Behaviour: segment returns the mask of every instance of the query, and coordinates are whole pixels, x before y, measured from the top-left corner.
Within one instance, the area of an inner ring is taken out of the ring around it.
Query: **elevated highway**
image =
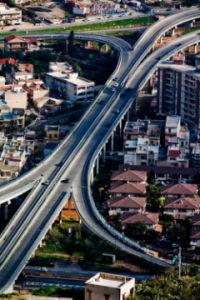
[[[153,257],[150,250],[142,247],[137,243],[126,238],[108,225],[98,212],[95,206],[89,189],[94,161],[119,121],[128,110],[137,95],[137,90],[140,89],[156,67],[156,64],[162,59],[191,44],[199,42],[199,35],[191,34],[169,44],[150,55],[143,61],[143,52],[147,51],[145,57],[150,49],[140,48],[137,43],[131,57],[129,53],[127,63],[119,68],[119,78],[120,86],[114,93],[107,87],[103,92],[104,98],[97,99],[81,121],[81,126],[76,127],[72,135],[66,139],[60,147],[59,152],[55,153],[52,160],[53,165],[47,164],[44,166],[45,171],[41,179],[40,174],[41,170],[36,169],[24,176],[19,186],[19,182],[20,178],[4,187],[0,189],[2,200],[8,193],[12,193],[12,189],[19,189],[24,186],[23,181],[30,176],[32,176],[28,183],[36,184],[35,189],[28,198],[27,207],[19,210],[18,217],[12,220],[6,229],[8,234],[4,234],[4,237],[0,238],[0,288],[1,292],[9,291],[15,279],[25,265],[27,261],[38,245],[40,241],[45,235],[56,216],[66,200],[67,194],[72,191],[74,195],[76,206],[82,220],[89,229],[99,236],[103,238],[122,250],[146,260],[164,267],[170,267],[170,263],[159,258]],[[33,205],[33,213],[30,221],[30,217],[29,205]],[[135,57],[134,51],[141,54],[139,58]],[[62,183],[62,180],[68,178],[68,183]],[[146,45],[148,48],[148,35]],[[38,182],[35,182],[37,176],[38,175]],[[48,180],[48,185],[44,182]],[[11,242],[15,238],[15,243]],[[141,39],[143,44],[143,36]]]
[[[138,41],[132,52],[130,45],[124,41],[117,38],[84,33],[85,34],[77,34],[75,37],[86,40],[93,40],[109,44],[119,52],[119,59],[118,64],[114,72],[107,82],[105,87],[96,100],[77,125],[72,132],[54,152],[50,157],[38,165],[37,167],[16,179],[0,187],[0,204],[4,203],[22,194],[22,189],[28,191],[32,185],[33,186],[35,180],[39,178],[39,176],[48,170],[47,177],[51,172],[50,168],[56,160],[57,163],[64,148],[67,153],[69,145],[74,142],[72,141],[74,134],[79,135],[80,126],[95,108],[97,102],[103,102],[105,99],[110,102],[115,95],[111,88],[112,84],[112,78],[118,77],[121,84],[121,89],[130,76],[129,74],[133,74],[139,65],[151,50],[156,40],[157,40],[169,30],[183,23],[193,20],[200,19],[200,8],[197,7],[171,16],[155,23],[147,29]],[[67,39],[68,34],[48,34],[46,35],[30,35],[39,38],[63,39]]]

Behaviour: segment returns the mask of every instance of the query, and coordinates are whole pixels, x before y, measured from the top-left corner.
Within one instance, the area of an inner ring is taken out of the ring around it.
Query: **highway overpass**
[[[94,103],[82,119],[80,124],[75,128],[72,135],[66,139],[57,152],[49,160],[43,168],[46,169],[42,178],[40,176],[42,171],[37,168],[24,176],[22,180],[20,178],[4,187],[0,189],[2,198],[9,193],[13,193],[14,189],[18,190],[24,186],[23,181],[27,180],[26,184],[34,182],[35,188],[29,197],[25,209],[21,208],[18,213],[18,219],[14,218],[6,228],[7,233],[2,240],[0,236],[0,253],[3,248],[0,258],[0,290],[3,292],[9,291],[15,279],[22,269],[38,245],[40,240],[44,237],[50,226],[66,200],[69,192],[73,192],[77,209],[83,221],[89,229],[115,246],[131,254],[133,254],[141,258],[164,267],[170,267],[170,263],[161,259],[152,256],[151,251],[128,239],[116,231],[105,222],[97,211],[90,193],[90,178],[94,164],[94,160],[97,156],[121,118],[125,115],[136,96],[138,91],[149,77],[159,60],[174,53],[179,49],[185,48],[187,45],[199,42],[199,35],[195,35],[191,34],[189,37],[185,36],[179,41],[175,41],[166,46],[161,48],[150,55],[142,62],[144,58],[148,53],[154,41],[150,35],[144,36],[140,39],[132,52],[129,49],[125,55],[128,59],[124,65],[118,65],[119,88],[113,93],[109,86],[109,82],[100,96]],[[162,21],[161,24],[162,30],[158,30],[154,38],[155,40],[164,30]],[[169,21],[172,27],[181,21],[176,16],[176,22],[172,23],[171,16]],[[29,205],[32,205],[33,213],[30,215]],[[70,180],[66,183],[60,182],[66,178]],[[199,11],[193,15],[199,17]],[[49,180],[49,184],[45,185],[45,180]],[[124,52],[120,47],[120,53]],[[38,182],[35,181],[37,176]],[[186,17],[184,14],[184,22]],[[168,22],[165,26],[169,26]]]
[[[151,50],[156,40],[157,40],[170,29],[174,28],[179,25],[186,22],[197,19],[200,19],[200,8],[197,7],[163,19],[155,23],[146,30],[134,47],[132,52],[129,44],[122,40],[117,38],[84,33],[82,34],[76,34],[77,38],[88,40],[93,40],[109,44],[119,52],[119,60],[116,69],[107,82],[105,87],[91,107],[86,113],[71,133],[46,161],[41,162],[37,167],[16,179],[0,187],[0,205],[23,193],[20,191],[28,190],[37,178],[47,170],[50,172],[49,168],[53,163],[54,161],[58,161],[63,149],[67,152],[68,147],[72,142],[73,135],[75,134],[79,135],[78,131],[82,125],[86,117],[88,117],[98,101],[100,102],[115,96],[111,89],[112,83],[112,78],[118,77],[121,84],[121,87],[129,78],[129,73],[133,74],[139,65]],[[68,34],[48,34],[42,36],[42,38],[63,39],[67,39]],[[30,35],[39,38],[41,35]]]

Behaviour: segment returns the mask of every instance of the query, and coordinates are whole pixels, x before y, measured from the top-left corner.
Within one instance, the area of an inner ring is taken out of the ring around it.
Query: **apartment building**
[[[21,23],[22,21],[22,11],[20,9],[13,7],[12,8],[8,7],[5,3],[0,3],[0,24],[1,26],[12,25],[17,25]]]
[[[182,120],[187,123],[193,128],[200,128],[200,74],[199,69],[188,65],[173,64],[172,62],[164,62],[159,64],[158,71],[158,101],[159,113],[165,115],[177,115],[181,116]]]
[[[124,300],[128,298],[130,296],[134,296],[135,292],[135,279],[131,277],[121,276],[123,275],[117,275],[105,273],[98,273],[85,282],[85,300]]]
[[[86,101],[93,100],[94,98],[94,88],[95,82],[91,81],[79,76],[78,73],[71,72],[70,70],[65,70],[67,71],[58,71],[50,72],[46,74],[46,84],[49,88],[51,92],[56,93],[59,98],[65,98],[63,99],[73,102],[71,103],[78,101]]]
[[[3,182],[10,179],[17,177],[21,171],[25,164],[28,158],[31,154],[32,153],[34,148],[34,144],[33,142],[29,142],[23,137],[18,137],[16,136],[10,139],[7,137],[2,133],[1,132],[0,139],[0,182]]]
[[[160,121],[153,120],[138,120],[134,122],[127,121],[125,125],[123,134],[124,138],[124,141],[136,139],[134,138],[144,138],[148,137],[151,145],[160,145],[160,140],[161,130],[164,125],[164,122]]]
[[[165,131],[165,146],[167,146],[167,164],[176,167],[189,167],[189,163],[190,147],[189,148],[190,135],[189,131],[186,125],[181,125],[181,117],[179,116],[167,116],[166,120]]]
[[[130,141],[130,140],[125,142],[124,149],[124,164],[131,165],[139,165],[143,166],[150,165],[156,165],[158,161],[159,151],[159,146],[157,145],[151,145],[149,139],[147,138],[139,138]]]
[[[138,120],[135,122],[126,122],[124,130],[124,164],[131,165],[156,165],[158,161],[160,144],[161,130],[163,126],[163,121]]]

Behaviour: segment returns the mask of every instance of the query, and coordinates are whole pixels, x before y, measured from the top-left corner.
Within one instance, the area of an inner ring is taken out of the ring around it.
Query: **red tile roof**
[[[26,38],[25,40],[22,36],[12,35],[11,36],[5,37],[5,41],[8,42],[12,41],[12,40],[17,38],[18,39],[24,42],[26,42]]]
[[[143,171],[139,171],[129,170],[127,171],[114,173],[111,178],[111,180],[115,181],[119,181],[134,182],[139,182],[146,181],[147,173]]]
[[[15,64],[16,62],[17,61],[13,58],[1,58],[0,60],[0,64],[3,65],[7,63],[10,64]]]
[[[175,195],[196,195],[198,190],[196,184],[190,184],[178,183],[180,184],[171,185],[166,187],[162,190],[162,194],[165,195],[170,195],[168,194]]]
[[[13,41],[11,40],[18,39],[22,41],[22,42],[29,43],[33,43],[37,41],[37,39],[35,38],[25,38],[21,36],[14,35],[10,35],[12,36],[5,37],[5,41],[8,42]]]
[[[113,193],[131,194],[144,194],[146,192],[146,188],[147,184],[145,183],[138,183],[128,182],[130,183],[125,183],[120,185],[116,187],[111,188],[110,192]]]
[[[140,208],[144,209],[146,204],[146,198],[144,197],[126,197],[119,200],[113,202],[108,206],[111,208],[131,208],[140,209]]]
[[[179,209],[190,210],[194,210],[200,208],[200,198],[189,198],[184,197],[169,201],[166,201],[166,203],[164,207],[164,209]]]
[[[134,214],[130,216],[130,215],[124,218],[122,221],[123,224],[129,224],[139,222],[144,223],[146,225],[156,225],[159,221],[159,214],[157,213],[147,213],[143,214],[137,213],[139,214]]]

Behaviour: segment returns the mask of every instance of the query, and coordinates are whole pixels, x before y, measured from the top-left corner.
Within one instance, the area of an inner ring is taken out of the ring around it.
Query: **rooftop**
[[[134,209],[144,208],[146,204],[146,198],[144,197],[126,197],[121,199],[110,203],[109,206],[111,208],[136,208]]]
[[[185,73],[186,72],[192,76],[194,76],[198,78],[199,80],[200,78],[200,74],[195,67],[189,66],[191,65],[181,64],[174,64],[173,62],[169,61],[165,62],[163,62],[158,65],[159,68],[164,69],[168,69],[173,70],[179,72]]]
[[[127,170],[129,171],[120,172],[116,172],[112,175],[111,180],[115,181],[119,181],[136,182],[140,182],[145,181],[147,177],[147,173],[145,171],[141,171]]]
[[[195,198],[184,197],[174,200],[166,201],[166,203],[164,207],[166,209],[185,209],[183,210],[192,209],[196,209],[200,208],[200,198]]]
[[[180,123],[181,119],[181,117],[179,116],[167,116],[166,121],[166,127],[175,127],[177,128]]]
[[[162,194],[165,195],[169,194],[176,195],[196,195],[197,193],[197,185],[195,184],[177,183],[179,184],[171,185],[166,187],[162,190]]]
[[[131,182],[123,184],[122,184],[116,187],[111,188],[110,192],[113,193],[131,194],[144,194],[146,191],[147,184],[145,183],[136,183]]]
[[[89,279],[86,283],[86,284],[90,284],[95,285],[107,287],[116,288],[120,289],[121,287],[129,281],[134,280],[134,278],[118,275],[111,274],[105,273],[97,273],[96,275]]]
[[[48,76],[52,76],[53,77],[61,80],[64,81],[71,83],[71,84],[79,86],[79,87],[87,85],[88,86],[93,86],[94,84],[94,82],[79,76],[78,77],[78,73],[68,73],[60,71],[56,71],[58,72],[51,72],[47,73]]]
[[[135,223],[140,222],[145,224],[146,225],[154,225],[158,223],[159,219],[159,214],[157,213],[147,213],[143,214],[139,213],[137,213],[125,217],[122,221],[122,223],[127,224],[131,223]]]

